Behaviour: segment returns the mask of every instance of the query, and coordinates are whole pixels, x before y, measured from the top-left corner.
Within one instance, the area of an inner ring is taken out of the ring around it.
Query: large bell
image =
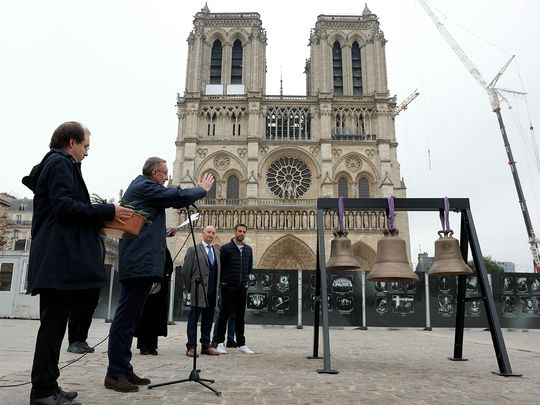
[[[438,231],[439,239],[435,241],[435,257],[433,263],[428,271],[428,275],[446,276],[465,275],[471,275],[473,272],[464,261],[461,253],[458,240],[452,237],[454,231]]]
[[[353,255],[352,252],[352,247],[350,239],[347,237],[347,233],[342,231],[336,231],[334,234],[334,238],[331,242],[331,252],[330,257],[326,265],[327,270],[331,271],[348,270],[360,269],[361,266]]]
[[[375,261],[370,273],[368,274],[367,279],[373,281],[395,281],[402,282],[419,281],[417,274],[413,272],[411,267],[408,261],[405,241],[398,236],[399,232],[397,229],[387,230],[385,228],[383,238],[378,241],[377,246],[377,252]]]

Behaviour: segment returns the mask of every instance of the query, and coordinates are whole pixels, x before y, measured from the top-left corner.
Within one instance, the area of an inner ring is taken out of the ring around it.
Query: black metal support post
[[[463,275],[458,277],[457,305],[456,312],[455,337],[454,344],[454,353],[453,357],[449,357],[450,360],[455,361],[466,361],[468,360],[462,357],[463,351],[464,326],[465,320],[465,309],[466,287],[466,276]],[[461,215],[460,248],[462,257],[466,264],[467,263],[468,255],[468,240],[467,231],[465,225],[465,216],[463,211]]]
[[[470,246],[477,274],[478,281],[486,310],[489,327],[499,367],[499,372],[493,373],[508,377],[513,376],[521,376],[521,374],[514,374],[511,367],[508,356],[498,317],[496,311],[495,305],[492,293],[489,287],[487,272],[483,259],[470,208],[463,211],[465,225],[469,239]]]
[[[319,336],[320,314],[320,307],[321,285],[321,280],[319,264],[319,257],[320,253],[318,247],[317,248],[316,279],[315,284],[314,307],[314,320],[313,325],[314,331],[313,348],[313,352],[312,356],[308,356],[308,359],[319,359],[318,353],[319,343]],[[317,230],[317,239],[319,236],[319,230]]]
[[[318,273],[320,278],[320,299],[322,311],[323,335],[323,349],[324,353],[323,364],[323,369],[318,369],[317,372],[331,374],[337,374],[339,371],[331,369],[330,354],[329,326],[328,313],[328,303],[327,282],[325,256],[324,233],[324,223],[323,210],[318,208],[318,241],[317,252],[318,260],[317,267],[319,271]]]

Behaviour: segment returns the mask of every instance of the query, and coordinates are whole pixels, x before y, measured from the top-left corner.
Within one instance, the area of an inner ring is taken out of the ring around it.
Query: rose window
[[[283,157],[273,162],[268,169],[266,178],[267,184],[271,191],[279,198],[290,199],[302,197],[308,190],[311,184],[311,172],[307,165],[301,160],[297,158],[288,156],[290,157]]]

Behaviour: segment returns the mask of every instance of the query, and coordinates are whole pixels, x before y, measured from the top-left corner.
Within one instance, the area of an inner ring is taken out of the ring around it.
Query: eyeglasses
[[[85,150],[88,151],[90,149],[90,145],[84,145]]]
[[[164,171],[157,169],[153,169],[157,171],[155,172],[159,172],[163,174],[167,177],[168,177],[168,171]]]

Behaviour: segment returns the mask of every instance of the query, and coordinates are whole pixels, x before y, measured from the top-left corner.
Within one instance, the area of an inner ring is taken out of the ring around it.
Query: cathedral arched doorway
[[[358,241],[352,245],[352,249],[353,255],[361,265],[361,269],[365,271],[371,269],[374,263],[376,255],[376,251],[366,244],[360,241]]]
[[[258,268],[269,269],[285,269],[294,270],[315,269],[316,263],[316,256],[312,249],[304,242],[295,236],[288,234],[275,241],[264,253],[259,263]]]

